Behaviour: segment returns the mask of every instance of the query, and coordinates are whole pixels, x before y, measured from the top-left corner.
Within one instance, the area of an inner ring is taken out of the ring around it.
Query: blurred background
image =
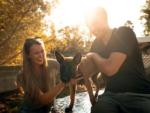
[[[12,65],[21,64],[21,56],[22,46],[26,38],[37,36],[42,38],[45,43],[48,56],[53,57],[54,50],[58,50],[64,54],[69,56],[72,55],[78,51],[85,53],[89,50],[91,43],[94,38],[90,34],[84,22],[86,13],[91,9],[97,6],[101,6],[105,8],[108,12],[109,22],[112,28],[124,25],[131,27],[135,32],[138,38],[139,37],[149,36],[150,32],[150,0],[91,0],[0,0],[0,65]]]
[[[50,58],[54,58],[54,51],[56,50],[60,52],[66,56],[74,56],[75,52],[80,52],[83,54],[87,53],[90,49],[91,44],[95,37],[90,34],[85,23],[85,17],[88,11],[95,7],[100,6],[104,7],[108,13],[108,20],[111,28],[116,28],[124,25],[129,27],[133,29],[139,41],[139,45],[142,49],[143,53],[143,59],[148,77],[150,81],[150,55],[149,57],[150,49],[150,0],[0,0],[0,113],[16,113],[22,98],[22,95],[18,94],[16,90],[16,75],[20,69],[20,65],[22,64],[22,52],[23,44],[26,38],[33,37],[39,37],[43,39],[46,47],[47,55]],[[80,86],[77,92],[81,92],[76,95],[76,101],[74,111],[76,113],[90,113],[90,104],[87,93],[85,87]],[[61,109],[60,113],[63,112],[64,108],[68,105],[69,97],[65,97],[65,96],[69,94],[68,90],[57,99],[57,107]],[[64,96],[65,98],[59,98]]]

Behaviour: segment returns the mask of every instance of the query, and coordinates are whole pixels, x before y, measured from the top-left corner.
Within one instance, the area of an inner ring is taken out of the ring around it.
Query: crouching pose
[[[34,39],[30,38],[32,39],[26,39],[26,40],[23,47],[23,61],[22,70],[18,75],[17,84],[18,82],[18,88],[22,91],[24,92],[24,97],[18,113],[48,113],[51,111],[52,111],[53,102],[56,96],[63,90],[65,86],[64,83],[60,82],[56,85],[54,85],[55,79],[59,71],[59,64],[54,60],[50,60],[48,64],[48,62],[46,58],[46,54],[44,46],[44,43],[39,39]]]
[[[96,38],[93,43],[92,45],[91,52],[90,52],[86,55],[86,59],[81,61],[79,67],[83,74],[87,75],[94,71],[94,69],[88,69],[86,68],[89,61],[93,63],[101,73],[105,76],[106,80],[106,84],[105,91],[103,94],[98,97],[98,101],[93,105],[91,109],[91,113],[150,113],[150,82],[146,79],[142,58],[140,51],[138,47],[138,43],[135,34],[132,29],[131,29],[127,27],[120,27],[116,29],[111,29],[108,24],[106,11],[102,8],[98,7],[90,13],[91,14],[87,16],[87,24],[90,31]]]

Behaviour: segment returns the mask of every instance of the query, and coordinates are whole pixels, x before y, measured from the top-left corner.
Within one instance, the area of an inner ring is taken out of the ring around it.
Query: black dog
[[[90,97],[91,104],[94,105],[94,104],[96,100],[96,98],[98,94],[99,89],[103,88],[105,82],[104,81],[102,76],[101,75],[98,79],[98,73],[96,70],[92,75],[88,75],[76,74],[78,73],[77,68],[78,68],[78,64],[79,64],[82,58],[82,57],[81,53],[77,53],[73,58],[69,57],[64,57],[63,55],[56,51],[55,54],[56,58],[60,65],[60,79],[65,83],[70,82],[68,81],[72,78],[82,78],[84,79],[84,83],[86,87]],[[69,107],[68,106],[65,110],[65,112],[69,112],[70,113],[72,110],[74,104],[75,98],[75,93],[76,85],[71,84],[69,85],[70,93],[70,97],[71,101]],[[89,80],[90,77],[92,77],[93,83],[94,83],[96,87],[96,91],[95,95],[93,94],[92,85],[91,87],[91,82]],[[80,76],[77,76],[78,75]],[[99,80],[101,81],[98,81]]]

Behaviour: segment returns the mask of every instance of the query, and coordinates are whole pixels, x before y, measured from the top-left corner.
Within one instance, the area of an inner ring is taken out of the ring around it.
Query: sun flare
[[[67,25],[75,25],[83,23],[84,21],[85,16],[88,11],[93,8],[99,5],[100,6],[104,6],[100,4],[103,4],[99,2],[101,1],[95,0],[94,1],[88,0],[60,0],[60,6],[56,9],[55,9],[53,13],[55,15],[52,15],[53,20],[58,22],[59,19],[59,24],[62,25],[60,24]]]
[[[59,4],[57,8],[56,8],[52,11],[51,15],[46,17],[47,20],[50,19],[54,22],[56,27],[59,28],[69,25],[80,25],[84,24],[85,16],[88,11],[95,7],[100,6],[105,8],[108,14],[108,20],[111,28],[112,27],[117,27],[122,25],[128,20],[132,21],[132,22],[134,25],[135,30],[139,30],[141,29],[139,17],[140,15],[140,10],[141,6],[146,2],[143,0],[59,0]],[[136,28],[137,26],[137,29]]]

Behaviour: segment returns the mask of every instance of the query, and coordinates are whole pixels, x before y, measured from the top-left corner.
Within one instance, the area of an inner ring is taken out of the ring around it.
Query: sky
[[[46,16],[45,19],[47,21],[52,20],[55,24],[58,29],[64,26],[69,25],[80,25],[84,24],[85,14],[91,9],[98,6],[101,6],[105,8],[108,14],[108,18],[109,22],[111,28],[118,27],[122,25],[128,20],[129,20],[133,23],[134,27],[134,30],[138,38],[139,37],[143,35],[143,27],[139,18],[142,13],[140,11],[142,7],[145,3],[145,0],[59,0],[60,2],[60,4],[53,10],[52,11],[50,16]]]

